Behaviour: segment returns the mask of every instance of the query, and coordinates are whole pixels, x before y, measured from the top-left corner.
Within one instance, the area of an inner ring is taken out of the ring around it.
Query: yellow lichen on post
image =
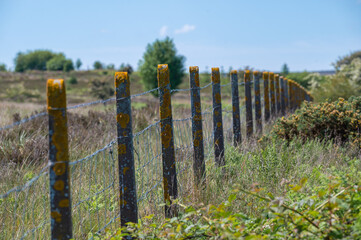
[[[199,67],[197,66],[190,66],[189,69],[190,73],[191,73],[195,74],[194,78],[195,84],[197,87],[200,87],[199,76]]]
[[[267,72],[263,72],[263,79],[268,79],[268,77],[269,73]]]
[[[126,82],[126,90],[125,95],[121,96],[123,97],[127,97],[130,96],[130,85],[128,72],[116,72],[115,75],[114,79],[115,81],[115,86],[117,90],[122,82],[123,83]]]
[[[217,66],[216,68],[212,68],[212,72],[216,72],[216,74],[212,74],[212,82],[215,84],[220,83],[220,78],[219,69]]]
[[[71,213],[70,194],[69,165],[68,136],[66,106],[66,91],[64,79],[49,79],[47,82],[47,106],[49,117],[49,160],[51,168],[49,169],[50,187],[50,195],[51,217],[53,220],[51,223],[51,231],[52,239],[59,239],[64,237],[68,239],[72,238],[72,226]]]
[[[246,70],[244,74],[244,82],[250,81],[250,70]]]
[[[237,74],[237,70],[231,70],[230,74]]]
[[[66,93],[65,84],[63,79],[49,79],[47,82],[47,105],[49,110],[57,108],[65,108],[66,106]]]
[[[158,87],[165,87],[168,83],[169,85],[169,75],[168,64],[158,64],[157,78],[158,80]]]

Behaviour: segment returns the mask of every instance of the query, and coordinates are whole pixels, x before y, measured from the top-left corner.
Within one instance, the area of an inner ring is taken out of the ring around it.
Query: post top
[[[216,68],[212,68],[212,74],[211,79],[212,77],[212,82],[215,84],[220,83],[220,78],[219,69],[217,66]]]
[[[237,74],[237,70],[231,70],[231,72],[229,73],[233,74]]]
[[[276,80],[279,80],[279,74],[275,74],[274,76]]]
[[[219,67],[213,67],[215,68],[211,68],[212,72],[219,72]]]
[[[273,72],[269,72],[269,76],[271,80],[274,80],[274,73]]]
[[[248,81],[250,81],[250,70],[246,70],[244,75],[245,77],[245,82]]]
[[[168,64],[158,64],[157,69],[161,71],[167,69],[168,69]]]
[[[114,76],[115,82],[115,86],[118,87],[119,87],[119,84],[129,80],[129,77],[128,72],[116,72]]]
[[[199,72],[199,67],[197,66],[191,66],[190,65],[189,70],[191,73],[195,72]]]
[[[268,79],[269,73],[267,72],[263,72],[263,79]]]
[[[47,84],[47,103],[48,109],[55,108],[66,108],[66,92],[65,83],[63,79],[48,79]]]

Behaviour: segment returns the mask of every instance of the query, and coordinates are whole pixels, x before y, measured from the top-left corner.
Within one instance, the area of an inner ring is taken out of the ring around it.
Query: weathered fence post
[[[234,142],[234,146],[238,146],[241,142],[241,130],[240,115],[239,96],[238,81],[237,70],[232,70],[230,74],[232,91],[232,95],[233,123]]]
[[[165,210],[165,216],[169,218],[177,215],[177,207],[172,203],[172,199],[176,199],[178,195],[177,184],[177,179],[175,157],[175,151],[174,146],[172,114],[171,101],[171,96],[169,74],[168,64],[159,64],[157,70],[158,85],[159,89],[160,105],[160,119],[161,133],[162,151],[163,175],[164,199],[166,203]]]
[[[281,114],[284,115],[285,115],[286,110],[284,109],[286,109],[285,98],[285,89],[284,78],[282,77],[280,77],[280,92],[281,108]]]
[[[275,90],[274,77],[274,73],[272,72],[269,73],[270,85],[270,91],[271,107],[271,112],[272,118],[274,118],[276,113],[276,109],[275,94]]]
[[[72,239],[71,197],[69,175],[70,177],[69,168],[68,132],[67,123],[66,100],[66,89],[63,79],[49,79],[47,82],[47,103],[49,118],[49,161],[51,166],[49,170],[50,184],[51,225],[51,239],[55,240],[62,239]]]
[[[276,111],[278,116],[281,112],[281,105],[280,98],[281,100],[280,95],[280,86],[279,75],[277,74],[275,74],[275,87],[276,103],[277,109]]]
[[[194,150],[193,161],[193,166],[194,176],[196,184],[199,184],[203,182],[205,178],[205,173],[204,150],[203,140],[202,121],[202,117],[201,104],[200,93],[199,70],[198,66],[192,66],[194,67],[189,67],[190,75],[191,100],[192,122],[193,149]]]
[[[252,107],[252,103],[251,84],[251,74],[249,70],[246,70],[244,75],[245,89],[245,94],[246,114],[246,128],[247,138],[248,138],[252,137],[253,133],[253,124]]]
[[[289,96],[288,79],[286,78],[284,78],[284,94],[285,108],[285,112],[289,111]]]
[[[261,105],[260,86],[260,81],[259,81],[261,77],[260,73],[258,71],[254,71],[254,83],[255,101],[255,115],[256,127],[256,131],[258,134],[262,134],[262,113]]]
[[[138,223],[138,211],[137,202],[136,185],[134,161],[132,126],[131,101],[130,94],[130,80],[127,72],[116,72],[114,76],[114,80],[116,91],[116,108],[117,116],[116,114],[117,126],[117,139],[118,147],[119,185],[120,213],[121,225],[124,226],[129,222]]]
[[[270,103],[269,86],[269,76],[268,72],[263,72],[264,88],[264,109],[265,121],[268,121],[270,118]]]
[[[289,85],[288,84],[289,92],[290,108],[291,111],[293,111],[295,107],[294,94],[294,90],[293,81],[289,79],[288,81]]]
[[[219,68],[212,68],[212,87],[213,109],[213,122],[214,138],[214,142],[215,160],[218,165],[219,166],[223,166],[225,164],[224,153],[224,139],[223,132],[222,113],[221,96],[220,81],[220,77]]]

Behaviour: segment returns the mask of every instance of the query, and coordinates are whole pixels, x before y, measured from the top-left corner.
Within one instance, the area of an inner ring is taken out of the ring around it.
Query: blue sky
[[[199,65],[201,72],[207,67],[239,68],[248,65],[260,70],[279,71],[283,63],[287,63],[291,71],[332,69],[331,63],[341,56],[356,50],[361,50],[361,0],[293,0],[203,1],[189,0],[137,1],[105,0],[101,1],[63,0],[0,0],[0,61],[13,68],[13,60],[17,52],[38,49],[48,49],[58,52],[63,52],[75,61],[78,57],[83,61],[83,69],[91,68],[94,61],[99,60],[107,64],[113,63],[118,67],[123,61],[136,67],[144,52],[147,44],[167,36],[173,38],[179,53],[187,57],[186,66]]]

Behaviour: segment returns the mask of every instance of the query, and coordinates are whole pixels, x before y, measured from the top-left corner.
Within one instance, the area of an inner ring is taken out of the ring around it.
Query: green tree
[[[6,72],[7,71],[6,66],[5,64],[0,64],[0,72]]]
[[[149,90],[158,87],[157,76],[157,64],[168,64],[170,75],[170,81],[171,89],[175,89],[181,82],[184,75],[185,69],[184,65],[185,57],[181,55],[177,55],[177,51],[174,44],[173,40],[168,37],[164,40],[157,40],[153,43],[147,45],[146,51],[143,56],[143,59],[139,63],[139,68],[142,81],[146,89]],[[155,91],[153,94],[156,95],[159,93]]]
[[[48,71],[61,71],[68,72],[72,70],[74,70],[74,66],[72,60],[68,59],[67,60],[63,54],[59,54],[48,61],[47,60],[46,67]]]
[[[334,63],[331,64],[335,67],[336,71],[340,71],[342,65],[350,65],[353,60],[356,59],[361,59],[361,51],[353,51],[355,52],[351,52],[350,54],[343,57],[339,57],[339,59]]]
[[[107,67],[108,70],[114,70],[115,69],[115,65],[113,64],[108,64]]]
[[[126,64],[122,63],[120,67],[120,71],[123,72],[128,72],[129,75],[133,73],[133,71],[134,71],[132,66],[128,63]]]
[[[287,63],[283,64],[281,71],[281,73],[283,76],[287,76],[289,73],[289,68],[287,64],[285,64]]]
[[[19,52],[15,58],[15,71],[18,72],[23,72],[27,70],[41,70],[45,71],[46,69],[46,65],[47,61],[58,55],[48,50],[36,50],[34,51],[29,51],[26,53]]]
[[[82,64],[81,60],[79,59],[77,59],[75,65],[76,65],[76,69],[79,70]]]
[[[103,69],[103,64],[99,61],[95,61],[93,65],[93,66],[95,70],[99,70]]]

